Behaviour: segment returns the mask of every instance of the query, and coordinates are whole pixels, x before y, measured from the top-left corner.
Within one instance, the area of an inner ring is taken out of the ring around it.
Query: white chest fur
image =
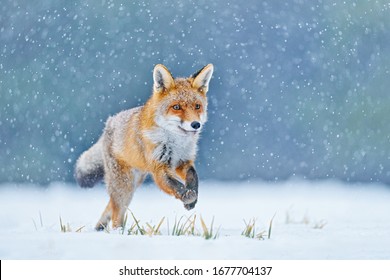
[[[152,155],[153,159],[165,164],[172,168],[176,168],[181,160],[183,162],[190,160],[194,160],[196,155],[197,150],[197,146],[198,134],[190,133],[186,134],[182,133],[174,133],[168,130],[158,127],[152,130],[151,130],[146,133],[147,137],[156,145]]]

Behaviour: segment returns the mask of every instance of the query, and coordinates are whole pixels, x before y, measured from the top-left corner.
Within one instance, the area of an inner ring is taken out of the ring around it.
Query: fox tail
[[[77,161],[76,164],[74,175],[77,182],[82,188],[92,188],[96,184],[101,181],[104,177],[104,165],[102,147],[102,139],[98,139],[100,140],[96,143],[89,149],[83,153],[81,155]]]

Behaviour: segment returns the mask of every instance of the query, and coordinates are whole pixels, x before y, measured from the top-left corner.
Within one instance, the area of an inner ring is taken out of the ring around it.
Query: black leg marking
[[[95,227],[96,232],[97,231],[101,231],[106,230],[106,226],[104,226],[104,225],[100,223],[100,224]]]
[[[183,196],[186,190],[185,191],[185,186],[180,182],[177,180],[173,178],[168,175],[166,177],[167,182],[171,188],[175,190],[179,195],[181,197]]]
[[[187,210],[190,210],[194,208],[196,203],[197,203],[198,193],[198,177],[195,169],[192,165],[188,170],[186,176],[186,192],[184,195],[185,199],[183,199],[184,205]]]
[[[195,190],[193,191],[198,192],[198,178],[197,173],[194,167],[192,165],[188,170],[186,176],[186,189]]]
[[[197,191],[194,191],[196,190],[186,188],[182,183],[175,179],[169,176],[167,176],[167,181],[171,188],[175,190],[175,191],[178,195],[178,197],[182,200],[185,205],[190,204],[197,200]]]
[[[188,210],[190,210],[194,208],[197,202],[197,200],[195,200],[195,201],[189,204],[184,204],[184,207]]]

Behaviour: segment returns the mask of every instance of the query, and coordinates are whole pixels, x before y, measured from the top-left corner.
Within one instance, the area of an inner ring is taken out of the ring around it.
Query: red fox
[[[141,185],[147,174],[151,174],[155,182],[160,189],[182,201],[185,208],[189,210],[196,206],[198,195],[198,177],[194,165],[197,149],[197,144],[200,132],[207,119],[207,93],[209,84],[213,71],[213,65],[209,64],[188,78],[173,78],[168,69],[163,64],[157,64],[153,72],[153,93],[145,105],[124,111],[108,118],[103,133],[97,142],[80,156],[76,163],[75,174],[76,180],[80,186],[85,188],[92,187],[104,178],[110,200],[96,226],[96,230],[104,230],[112,219],[112,228],[122,227],[126,210],[137,187]]]

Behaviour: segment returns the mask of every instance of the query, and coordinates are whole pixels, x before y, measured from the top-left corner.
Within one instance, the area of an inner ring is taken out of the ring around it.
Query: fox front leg
[[[197,203],[198,191],[198,178],[197,173],[194,167],[190,166],[187,171],[185,180],[186,184],[185,189],[186,187],[186,191],[184,195],[186,199],[183,199],[184,205],[184,207],[188,210],[190,210],[194,208],[196,203]]]
[[[161,189],[168,194],[172,195],[181,200],[184,204],[185,208],[189,210],[194,208],[197,200],[197,196],[198,180],[195,169],[191,168],[194,170],[190,171],[189,170],[185,173],[189,173],[189,176],[186,176],[185,183],[185,185],[175,178],[176,177],[167,170],[162,170],[153,174],[154,179],[156,183],[159,187]]]
[[[190,170],[186,173],[190,175],[186,177],[186,179],[185,185],[184,185],[180,182],[174,178],[169,175],[166,175],[166,180],[171,188],[172,189],[176,192],[175,196],[181,200],[184,204],[185,208],[188,210],[190,210],[194,208],[197,201],[198,185],[198,180],[197,175],[195,169]]]
[[[183,196],[183,200],[185,208],[189,210],[193,209],[194,208],[197,201],[198,193],[198,177],[192,161],[188,161],[176,168],[176,173],[185,183],[185,190],[186,190]]]

